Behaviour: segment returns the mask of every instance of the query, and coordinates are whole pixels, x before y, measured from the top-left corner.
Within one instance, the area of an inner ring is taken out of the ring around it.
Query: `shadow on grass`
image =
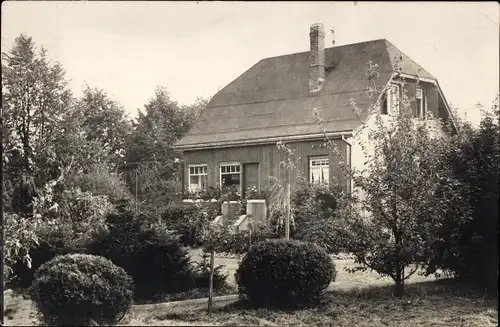
[[[321,303],[314,308],[295,309],[255,308],[247,300],[240,300],[233,303],[222,305],[216,305],[211,316],[206,315],[206,306],[174,309],[170,312],[154,316],[158,320],[172,320],[197,323],[213,323],[223,325],[305,325],[327,326],[333,324],[341,326],[371,326],[387,325],[398,326],[414,325],[427,326],[427,321],[445,321],[441,326],[456,326],[465,324],[464,319],[472,326],[484,326],[483,321],[493,326],[498,323],[497,301],[486,297],[472,288],[464,286],[452,279],[421,282],[407,285],[405,296],[398,298],[393,297],[393,286],[376,286],[346,290],[341,289],[337,290],[327,291]]]

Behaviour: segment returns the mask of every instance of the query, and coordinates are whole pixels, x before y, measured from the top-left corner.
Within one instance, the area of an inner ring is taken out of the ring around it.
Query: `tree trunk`
[[[286,191],[285,195],[286,201],[286,206],[285,219],[286,217],[285,226],[285,239],[288,240],[290,239],[290,234],[291,206],[290,175],[290,167],[287,167],[285,171],[286,183]]]
[[[402,279],[397,279],[396,282],[394,292],[394,296],[397,297],[402,297],[404,294],[404,280]]]
[[[396,274],[395,283],[394,293],[393,293],[395,297],[402,297],[404,294],[404,284],[403,271],[400,267],[400,265],[398,262],[397,266],[397,270]]]

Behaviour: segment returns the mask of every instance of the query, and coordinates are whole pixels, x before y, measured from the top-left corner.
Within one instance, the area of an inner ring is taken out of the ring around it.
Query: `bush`
[[[115,264],[125,269],[133,278],[135,285],[135,300],[153,300],[165,294],[187,291],[193,287],[193,274],[188,253],[180,244],[177,238],[160,227],[146,228],[141,225],[141,221],[130,212],[118,212],[108,217],[109,231],[101,235],[88,245],[89,253],[99,255],[109,259]]]
[[[500,162],[500,113],[497,96],[491,112],[482,117],[479,128],[474,128],[468,125],[463,126],[459,135],[457,135],[444,160],[453,170],[454,176],[465,186],[461,188],[461,202],[453,209],[457,210],[468,204],[471,209],[471,219],[464,224],[456,220],[454,211],[450,210],[449,224],[442,227],[441,243],[438,247],[435,266],[450,271],[462,280],[470,284],[486,289],[492,294],[497,296],[498,284],[498,226]]]
[[[220,214],[220,203],[216,202],[187,203],[179,202],[173,202],[166,207],[162,214],[162,218],[167,228],[174,231],[180,236],[180,240],[183,245],[194,247],[201,245],[204,231],[213,219]]]
[[[244,294],[253,306],[259,306],[283,308],[316,304],[330,283],[335,280],[336,275],[333,261],[322,248],[314,244],[293,240],[270,240],[254,245],[243,258],[237,270],[235,275],[240,294]]]
[[[91,324],[112,325],[120,321],[131,307],[132,301],[132,290],[133,284],[132,280],[122,268],[116,266],[104,258],[100,257],[82,254],[72,254],[57,257],[41,266],[37,271],[30,293],[33,300],[44,322],[49,325],[70,326],[87,326]]]
[[[321,184],[300,183],[294,193],[292,199],[292,204],[294,211],[295,220],[298,224],[310,221],[309,217],[326,218],[331,217],[337,208],[337,199],[341,190],[327,185]]]
[[[340,221],[336,216],[336,212],[339,200],[341,196],[341,190],[324,185],[304,183],[299,185],[294,194],[292,202],[294,211],[295,223],[292,235],[294,239],[315,243],[324,248],[328,253],[335,254],[343,251],[338,241],[339,236],[336,230]]]
[[[11,283],[18,287],[24,288],[28,287],[32,284],[35,272],[42,265],[48,262],[59,255],[78,253],[85,253],[86,249],[79,239],[75,239],[75,236],[71,229],[64,226],[57,227],[51,226],[46,226],[43,228],[39,228],[36,232],[38,242],[30,247],[28,253],[31,259],[30,264],[27,266],[21,259],[13,265],[13,272],[14,278]]]
[[[207,234],[206,233],[205,242],[206,250],[210,250],[207,248],[212,246],[214,250],[219,253],[242,254],[246,253],[252,245],[266,240],[278,238],[278,231],[269,224],[256,223],[252,225],[252,230],[244,230],[233,232],[230,227],[217,226],[213,226]]]
[[[194,287],[198,289],[209,289],[210,269],[210,254],[204,251],[202,255],[202,261],[195,263],[194,268]],[[213,287],[214,291],[221,291],[225,290],[229,288],[227,281],[227,275],[222,272],[224,265],[219,265],[214,267],[213,282]]]
[[[38,238],[36,234],[37,226],[39,219],[31,217],[27,218],[9,213],[4,213],[3,227],[5,230],[4,236],[2,240],[4,259],[3,279],[6,284],[10,282],[16,277],[15,274],[18,273],[19,269],[31,267],[31,258],[29,255],[29,250],[38,243]]]

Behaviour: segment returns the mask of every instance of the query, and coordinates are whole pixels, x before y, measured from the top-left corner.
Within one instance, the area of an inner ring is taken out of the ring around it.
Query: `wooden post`
[[[208,312],[209,316],[211,315],[212,311],[213,291],[213,283],[214,269],[215,251],[213,250],[211,250],[210,261],[210,267],[209,286],[209,291],[208,308]]]
[[[253,226],[252,223],[251,216],[248,217],[249,221],[248,227],[249,231],[249,247],[253,246],[252,245],[252,230]]]
[[[286,172],[287,177],[286,180],[287,180],[286,187],[286,194],[285,192],[286,199],[285,226],[285,239],[289,241],[290,235],[290,218],[291,212],[290,189],[290,176],[289,171],[290,169],[289,166]]]

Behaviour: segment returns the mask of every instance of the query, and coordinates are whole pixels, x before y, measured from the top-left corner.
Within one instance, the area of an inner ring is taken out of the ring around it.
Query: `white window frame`
[[[223,175],[230,175],[238,173],[239,175],[239,185],[238,194],[241,194],[242,190],[242,167],[240,162],[221,162],[219,165],[219,184],[222,188],[223,187],[222,180]],[[238,171],[223,172],[223,167],[233,167],[237,168]]]
[[[326,185],[329,185],[330,175],[330,161],[328,156],[316,156],[312,157],[309,157],[309,182],[312,183],[326,183]],[[315,168],[320,167],[320,169],[327,169],[328,173],[328,176],[325,181],[323,174],[320,174],[320,176],[323,176],[319,181],[313,181],[313,169],[317,169]]]
[[[208,165],[206,164],[191,164],[189,165],[188,166],[188,188],[190,192],[194,192],[202,190],[206,190],[206,187],[204,187],[203,188],[203,183],[199,184],[195,184],[200,186],[201,187],[196,190],[192,190],[191,187],[192,183],[191,182],[191,176],[195,176],[199,177],[199,183],[200,181],[201,177],[206,176],[205,185],[206,186],[206,185],[208,181]],[[192,169],[193,167],[193,173],[191,173]]]
[[[418,107],[417,105],[417,117],[420,118],[424,119],[426,118],[427,110],[427,103],[426,98],[425,89],[419,86],[416,87],[416,92],[415,96],[416,100],[419,105]],[[421,91],[420,98],[417,97],[418,92],[419,90]]]
[[[398,83],[391,82],[388,86],[388,87],[385,93],[386,97],[386,104],[385,102],[387,115],[396,115],[399,113],[400,107],[400,103],[402,95],[401,91],[402,87],[402,85]],[[395,99],[393,98],[393,94],[397,94],[397,98]],[[395,106],[392,105],[395,100]]]

